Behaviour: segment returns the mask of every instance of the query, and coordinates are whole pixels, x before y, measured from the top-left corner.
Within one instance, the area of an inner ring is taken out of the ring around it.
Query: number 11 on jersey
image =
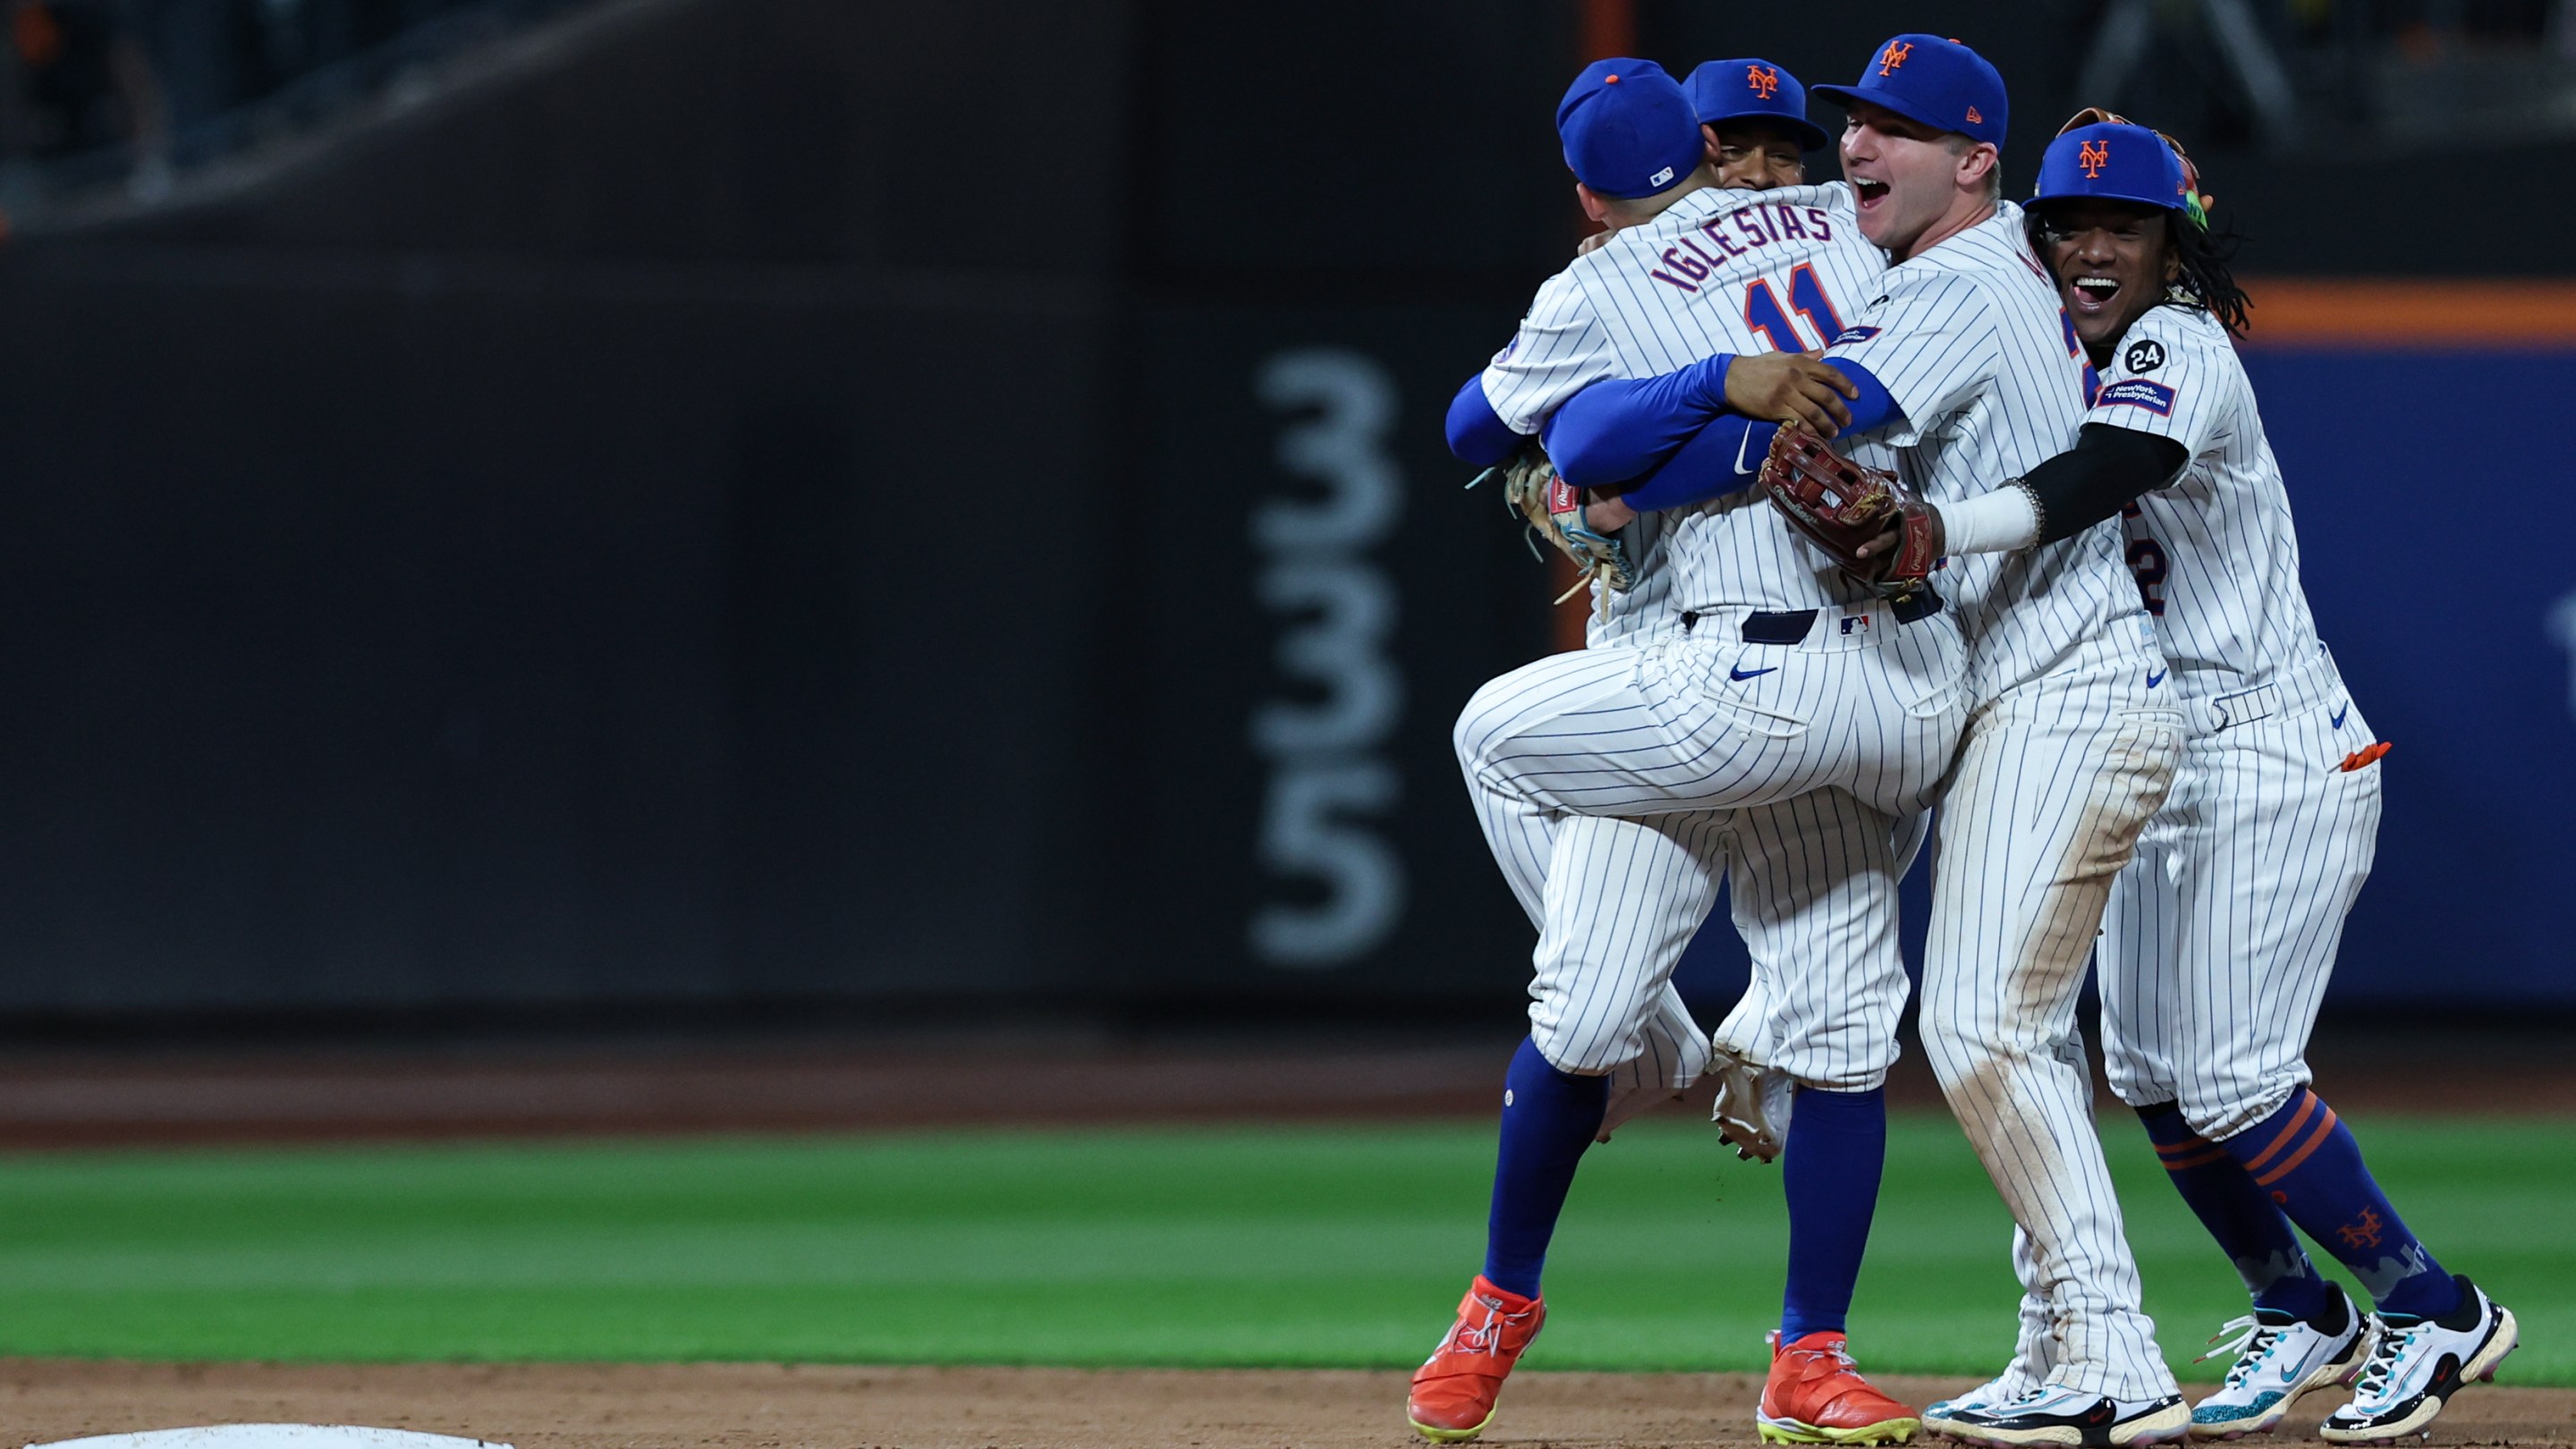
[[[1844,330],[1840,317],[1824,290],[1812,264],[1802,262],[1793,269],[1789,287],[1791,308],[1806,318],[1818,340],[1811,342],[1805,339],[1781,305],[1768,279],[1757,279],[1747,286],[1744,314],[1748,326],[1762,335],[1776,351],[1798,351],[1829,346]]]

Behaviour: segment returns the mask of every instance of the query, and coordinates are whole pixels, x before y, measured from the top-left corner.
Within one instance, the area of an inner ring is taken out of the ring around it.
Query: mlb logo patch
[[[1676,173],[1673,167],[1668,166],[1658,171],[1648,178],[1651,185],[1660,188],[1671,183]]]
[[[1840,634],[1847,636],[1866,632],[1871,626],[1871,616],[1867,614],[1857,614],[1844,617],[1840,623]]]
[[[2160,416],[2169,416],[2177,396],[2174,388],[2148,380],[2134,378],[2116,383],[2102,389],[2095,399],[2095,407],[2122,405],[2141,407]]]

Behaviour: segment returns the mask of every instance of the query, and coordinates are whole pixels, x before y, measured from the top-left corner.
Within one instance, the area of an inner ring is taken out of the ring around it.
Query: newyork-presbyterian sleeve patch
[[[2093,400],[2096,408],[2118,405],[2128,405],[2146,409],[2160,416],[2170,416],[2177,396],[2175,388],[2146,379],[2132,378],[2104,387]]]

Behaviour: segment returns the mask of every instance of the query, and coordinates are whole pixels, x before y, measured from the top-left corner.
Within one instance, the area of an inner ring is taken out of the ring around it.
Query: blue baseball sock
[[[1523,1040],[1508,1070],[1490,1215],[1485,1277],[1498,1287],[1523,1296],[1537,1297],[1547,1248],[1580,1159],[1600,1128],[1607,1104],[1608,1078],[1562,1073],[1547,1062],[1533,1041]]]
[[[2263,1122],[2226,1140],[2223,1146],[2292,1221],[2354,1273],[2384,1314],[2435,1318],[2455,1308],[2459,1296],[2452,1278],[2408,1230],[2366,1168],[2356,1141],[2328,1106],[2304,1088]]]
[[[2315,1268],[2281,1209],[2226,1150],[2193,1132],[2174,1102],[2136,1108],[2172,1184],[2235,1266],[2257,1306],[2309,1320],[2325,1313],[2332,1300],[2325,1280]]]
[[[1815,1331],[1843,1331],[1872,1223],[1884,1165],[1886,1137],[1884,1088],[1845,1093],[1801,1086],[1796,1091],[1781,1159],[1790,1226],[1787,1278],[1781,1334],[1785,1344]]]

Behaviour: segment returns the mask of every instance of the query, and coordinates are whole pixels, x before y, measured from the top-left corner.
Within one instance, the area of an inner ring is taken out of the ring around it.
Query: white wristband
[[[2031,546],[2039,536],[2042,520],[2034,497],[2026,487],[2016,482],[1960,503],[1939,505],[1946,551],[1955,554],[2014,551]]]

